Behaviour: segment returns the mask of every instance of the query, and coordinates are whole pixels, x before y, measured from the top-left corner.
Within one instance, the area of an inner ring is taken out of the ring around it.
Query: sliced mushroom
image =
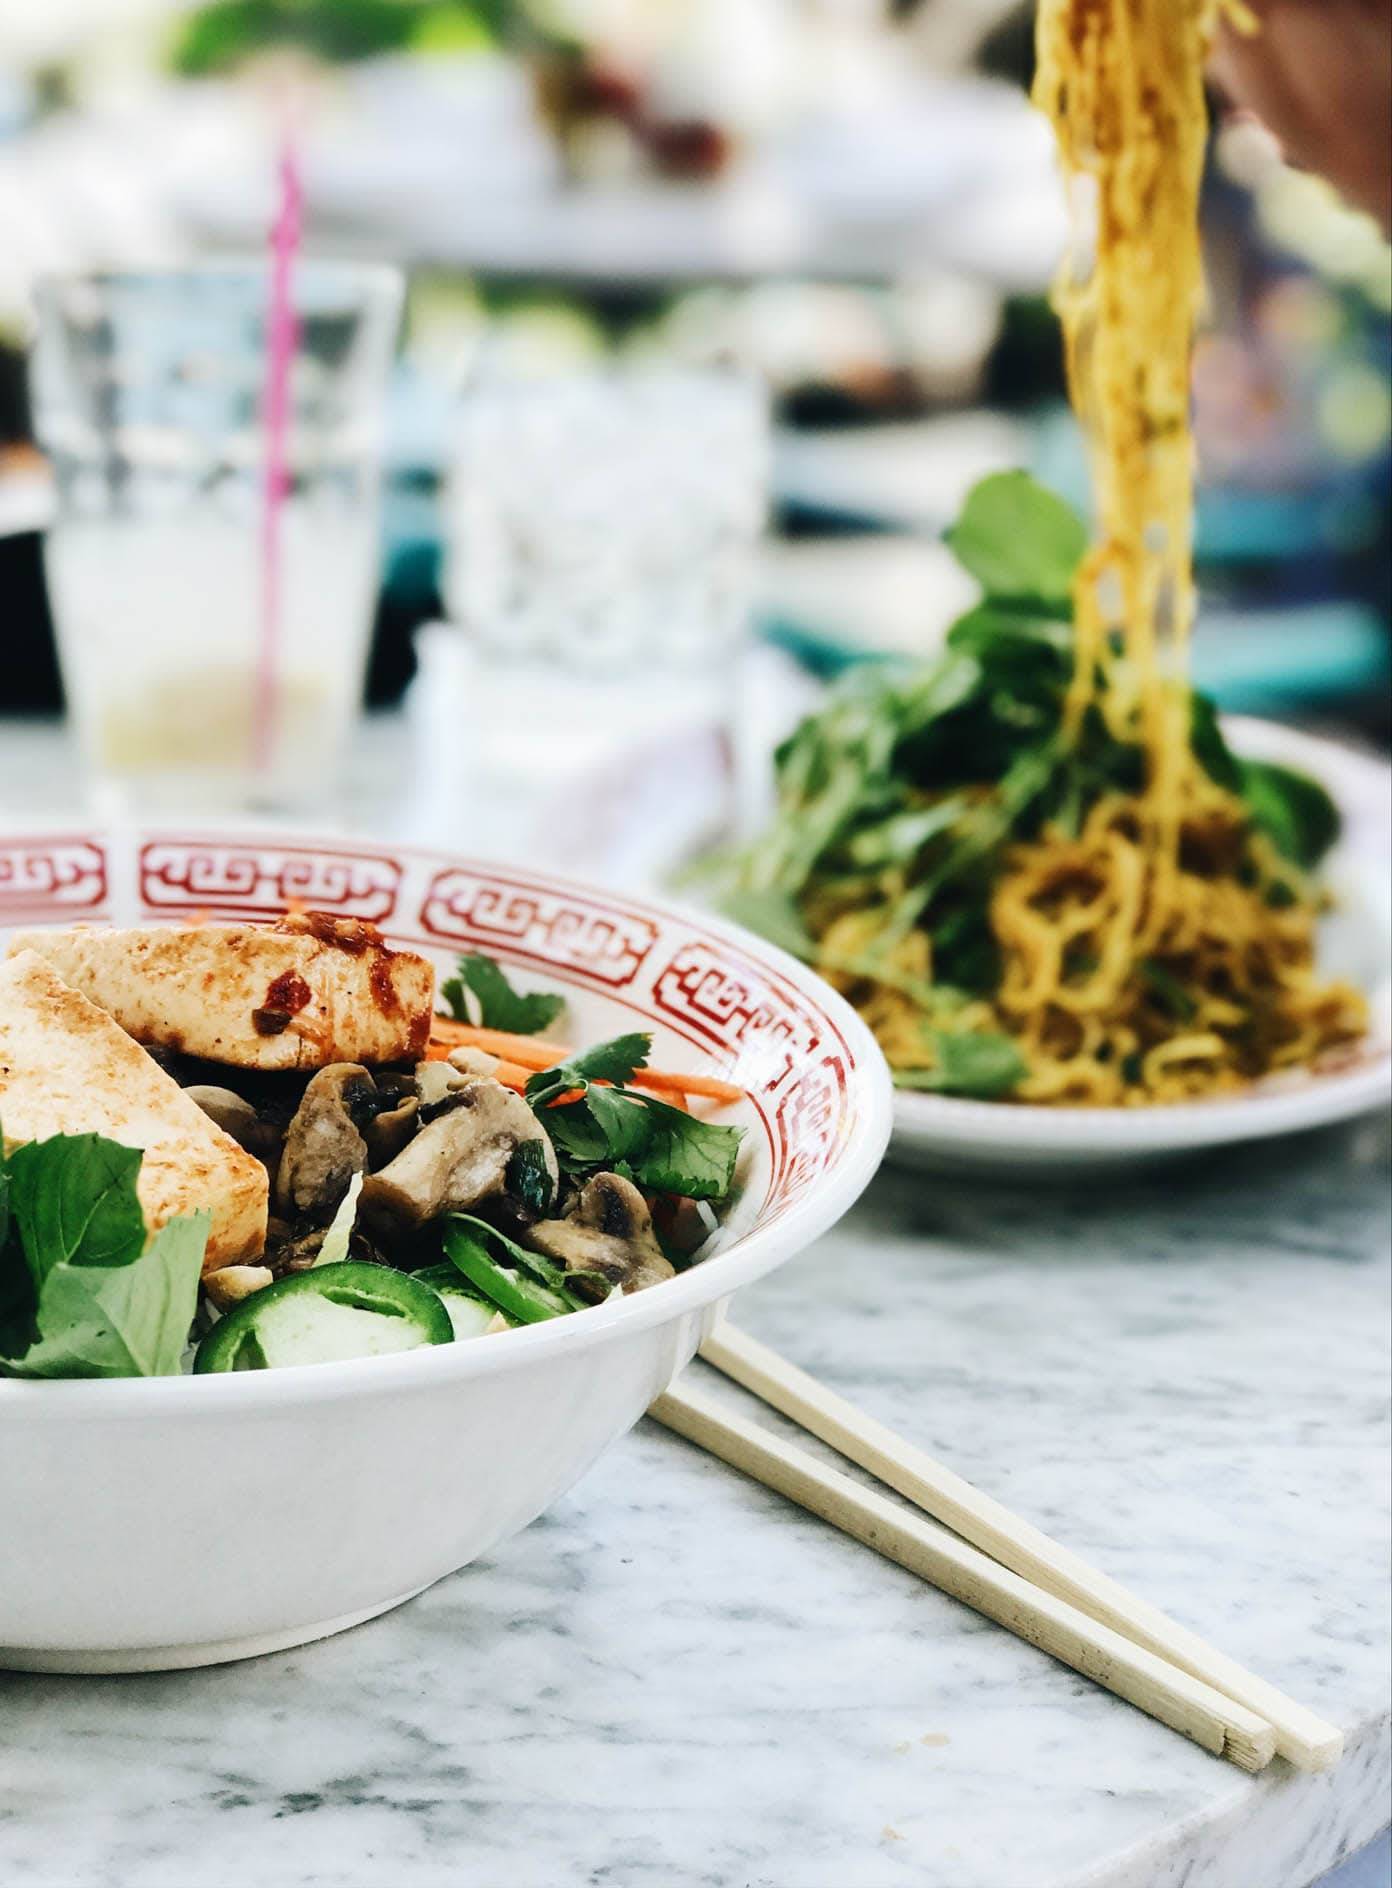
[[[551,1143],[523,1099],[489,1080],[473,1080],[448,1095],[449,1109],[426,1123],[396,1158],[380,1171],[367,1177],[361,1198],[364,1213],[376,1221],[415,1227],[447,1211],[467,1209],[505,1190],[509,1162],[521,1143],[539,1142],[554,1184],[558,1175]]]
[[[264,1257],[277,1279],[289,1274],[310,1269],[317,1263],[328,1229],[323,1227],[315,1227],[297,1232],[288,1233],[273,1243],[269,1239]]]
[[[415,1085],[421,1106],[435,1106],[451,1094],[465,1088],[474,1077],[461,1073],[447,1061],[419,1062],[415,1072]]]
[[[463,1075],[472,1077],[491,1076],[500,1064],[500,1058],[474,1046],[463,1045],[452,1049],[446,1059],[447,1065],[458,1071]]]
[[[273,1160],[279,1145],[279,1135],[273,1124],[266,1121],[252,1103],[230,1089],[213,1085],[194,1084],[184,1091],[214,1123],[247,1151],[266,1161]]]
[[[527,1233],[527,1242],[536,1250],[564,1264],[570,1273],[596,1274],[626,1293],[640,1290],[674,1275],[674,1269],[663,1254],[654,1233],[650,1212],[640,1192],[630,1181],[611,1173],[599,1173],[586,1184],[564,1218],[540,1221]]]
[[[354,1173],[366,1171],[367,1145],[360,1127],[375,1117],[376,1089],[368,1070],[354,1063],[339,1063],[320,1070],[309,1083],[288,1128],[276,1178],[275,1206],[283,1216],[325,1222],[332,1216]]]
[[[380,1113],[362,1129],[368,1151],[368,1163],[371,1168],[383,1167],[402,1151],[416,1130],[420,1103],[415,1095],[410,1095],[401,1099],[395,1107]]]
[[[204,1288],[213,1305],[220,1311],[226,1311],[249,1296],[274,1282],[274,1275],[270,1268],[262,1265],[239,1264],[222,1268],[207,1275],[203,1281]]]

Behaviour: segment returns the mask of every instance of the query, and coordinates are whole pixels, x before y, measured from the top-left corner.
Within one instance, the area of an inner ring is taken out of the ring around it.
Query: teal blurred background
[[[769,381],[776,422],[770,542],[758,576],[757,632],[812,675],[934,643],[960,604],[960,582],[935,539],[973,477],[1022,462],[1082,504],[1085,466],[1062,396],[1056,328],[1045,297],[1063,226],[1046,133],[1028,109],[1030,9],[982,0],[220,0],[200,8],[154,0],[54,0],[0,23],[0,581],[6,628],[0,711],[55,712],[60,700],[40,557],[47,479],[29,432],[25,363],[33,279],[44,272],[259,250],[273,211],[275,153],[291,121],[304,172],[309,253],[392,258],[409,272],[408,315],[391,399],[388,501],[370,700],[393,702],[411,678],[414,629],[441,613],[442,505],[461,391],[482,357],[527,374],[614,358],[741,361]],[[1203,216],[1211,309],[1195,367],[1195,423],[1200,455],[1198,677],[1230,708],[1389,732],[1389,259],[1374,226],[1285,165],[1255,126],[1230,123],[1213,137]]]

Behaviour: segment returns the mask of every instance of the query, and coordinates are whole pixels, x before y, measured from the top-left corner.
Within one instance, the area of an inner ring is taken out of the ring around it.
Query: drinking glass
[[[766,391],[735,371],[655,365],[521,381],[482,377],[466,394],[450,491],[444,590],[450,616],[462,631],[468,663],[456,724],[465,748],[467,780],[458,794],[476,843],[534,860],[631,879],[644,875],[634,847],[670,861],[701,824],[718,823],[729,790],[741,649],[750,612],[755,558],[767,508],[769,445]]]
[[[290,275],[291,344],[278,432],[270,426],[271,265],[233,265],[49,279],[39,287],[34,379],[36,430],[54,468],[58,506],[44,551],[63,680],[83,755],[107,797],[148,807],[290,806],[332,797],[360,700],[379,577],[380,427],[401,296],[400,277],[388,268],[300,263]]]

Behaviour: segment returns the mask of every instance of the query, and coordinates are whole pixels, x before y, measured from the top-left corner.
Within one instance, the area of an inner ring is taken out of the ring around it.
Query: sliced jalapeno
[[[520,1323],[538,1322],[585,1308],[584,1301],[561,1285],[548,1285],[519,1267],[510,1267],[493,1258],[469,1224],[455,1218],[446,1221],[443,1238],[445,1254],[461,1273],[509,1317]],[[492,1234],[501,1247],[521,1258],[521,1252],[501,1234]],[[537,1257],[534,1262],[538,1269],[547,1262]]]
[[[215,1325],[198,1347],[193,1364],[194,1373],[270,1368],[393,1353],[453,1341],[454,1331],[448,1311],[437,1293],[413,1276],[369,1261],[341,1261],[294,1274],[248,1297]]]
[[[440,1297],[450,1318],[456,1341],[483,1335],[500,1320],[504,1323],[511,1322],[497,1305],[479,1290],[452,1263],[442,1263],[418,1271],[412,1275],[436,1292]]]

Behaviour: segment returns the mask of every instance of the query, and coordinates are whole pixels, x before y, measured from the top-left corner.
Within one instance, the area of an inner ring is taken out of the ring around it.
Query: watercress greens
[[[775,755],[776,811],[765,832],[748,849],[713,867],[713,894],[731,916],[793,953],[847,979],[875,978],[917,999],[933,1067],[897,1076],[904,1085],[990,1099],[1011,1093],[1024,1074],[1024,1062],[1007,1039],[995,1032],[962,1030],[953,1020],[965,997],[994,995],[1001,967],[988,916],[990,887],[1003,847],[1052,823],[1076,833],[1094,800],[1107,789],[1135,790],[1144,778],[1141,750],[1117,739],[1094,710],[1066,736],[1062,710],[1073,667],[1072,587],[1087,538],[1083,523],[1062,500],[1019,471],[987,477],[973,489],[945,541],[982,588],[981,600],[951,626],[942,655],[924,667],[867,666],[851,671]],[[1197,761],[1215,781],[1246,799],[1253,820],[1297,872],[1314,866],[1337,836],[1338,816],[1324,789],[1298,774],[1233,755],[1210,700],[1194,695],[1190,736]],[[883,908],[874,944],[859,953],[831,953],[811,937],[806,916],[812,902]],[[889,950],[918,926],[933,938],[934,982],[917,982],[889,968]]]

